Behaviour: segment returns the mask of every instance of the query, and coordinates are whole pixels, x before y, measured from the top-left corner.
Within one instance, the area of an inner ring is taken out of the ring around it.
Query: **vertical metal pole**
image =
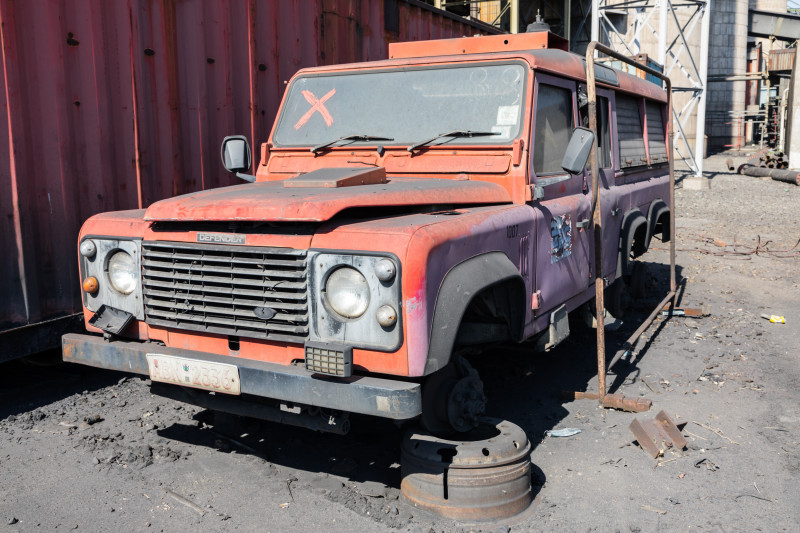
[[[597,106],[596,85],[594,64],[595,48],[598,42],[594,41],[587,47],[586,58],[586,68],[589,126],[594,134],[594,138],[590,154],[590,162],[593,196],[592,201],[594,208],[592,223],[594,242],[595,272],[596,330],[598,377],[598,401],[602,406],[606,393],[606,369],[604,323],[604,282],[602,270],[603,264],[603,250],[601,204],[599,197],[602,184],[600,179],[597,149],[598,144],[597,119]]]
[[[600,0],[592,0],[592,10],[591,33],[591,42],[599,42],[599,23],[600,15],[599,11],[600,7]]]
[[[708,87],[707,80],[709,39],[710,31],[710,16],[712,5],[712,0],[707,0],[703,9],[701,28],[701,43],[699,51],[701,55],[700,60],[699,74],[700,78],[701,90],[698,100],[695,150],[696,176],[703,177],[703,165],[705,153],[704,147],[705,141],[705,123],[707,91]],[[671,207],[674,213],[674,207]]]
[[[517,34],[519,30],[519,0],[509,0],[511,13],[510,14],[510,33]]]
[[[568,50],[571,50],[571,0],[565,0],[564,5],[564,23],[565,33],[564,37],[568,40]]]
[[[659,24],[658,47],[658,62],[666,69],[666,61],[667,47],[666,43],[667,37],[667,24],[668,10],[672,8],[668,0],[660,0]]]
[[[677,291],[676,268],[676,221],[675,188],[674,159],[674,137],[672,133],[673,111],[673,94],[671,88],[671,80],[667,78],[663,80],[665,84],[667,93],[667,147],[669,171],[669,192],[670,202],[669,206],[670,244],[670,289],[672,296],[672,302],[671,309],[675,309],[676,303]]]

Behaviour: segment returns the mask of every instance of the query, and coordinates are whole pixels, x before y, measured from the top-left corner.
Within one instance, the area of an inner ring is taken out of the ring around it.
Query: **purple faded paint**
[[[238,2],[129,0],[114,2],[95,0],[0,0],[0,124],[0,214],[3,220],[0,235],[0,330],[81,311],[75,245],[81,222],[98,212],[145,207],[167,197],[235,183],[218,162],[221,138],[232,133],[245,133],[254,147],[266,139],[283,94],[284,84],[298,69],[309,66],[387,58],[389,42],[441,38],[492,32],[491,27],[446,16],[417,1],[397,1],[397,33],[384,31],[387,3],[363,0],[247,1]]]

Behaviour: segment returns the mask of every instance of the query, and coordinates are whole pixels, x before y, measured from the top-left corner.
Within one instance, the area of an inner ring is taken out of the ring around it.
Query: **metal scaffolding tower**
[[[592,11],[591,40],[608,43],[609,47],[620,53],[635,56],[642,52],[641,47],[645,38],[652,42],[648,32],[657,41],[657,61],[664,66],[664,72],[673,82],[673,93],[687,93],[690,97],[681,109],[673,108],[675,141],[680,138],[683,142],[684,155],[675,142],[675,150],[689,166],[697,177],[702,177],[704,145],[711,0],[593,0]],[[695,148],[693,152],[686,136],[685,130],[696,108]],[[697,47],[696,29],[700,26],[699,49],[693,51],[690,41]],[[653,27],[652,20],[657,13],[658,28]],[[625,28],[618,27],[623,16],[627,23]],[[668,41],[668,34],[674,34],[674,38]],[[677,68],[680,73],[672,73]]]

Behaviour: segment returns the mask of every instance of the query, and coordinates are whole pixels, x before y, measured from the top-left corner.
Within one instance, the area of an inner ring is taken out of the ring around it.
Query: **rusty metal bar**
[[[652,312],[648,317],[632,335],[628,339],[623,346],[612,359],[607,366],[606,371],[610,370],[613,365],[623,356],[630,353],[633,347],[640,337],[652,322],[667,305],[669,305],[670,309],[674,308],[674,301],[671,302],[675,295],[675,291],[671,291]]]
[[[586,54],[587,86],[589,127],[595,133],[590,154],[590,163],[593,195],[592,202],[592,227],[594,239],[595,259],[595,289],[596,323],[597,360],[598,368],[598,399],[601,404],[606,391],[604,315],[604,282],[602,270],[603,265],[602,258],[602,228],[601,205],[598,200],[600,186],[599,167],[597,153],[597,105],[596,82],[594,70],[594,49],[600,43],[592,42],[587,49]]]
[[[605,310],[603,297],[605,285],[602,270],[602,225],[600,204],[598,200],[600,191],[597,152],[597,136],[596,133],[590,154],[593,195],[593,226],[595,242],[595,292],[597,323],[598,398],[600,404],[605,406],[606,386],[605,340],[603,319]],[[597,100],[594,58],[597,51],[631,65],[657,77],[664,82],[667,95],[668,116],[672,117],[672,85],[670,79],[662,73],[645,65],[640,64],[629,58],[593,40],[588,46],[586,52],[586,71],[589,120],[590,130],[597,132]],[[632,347],[638,339],[669,301],[674,308],[677,291],[675,260],[675,187],[673,143],[671,121],[668,121],[666,135],[668,152],[670,202],[670,291],[665,298],[628,340],[624,346]],[[608,368],[618,361],[629,349],[622,349],[612,360]]]

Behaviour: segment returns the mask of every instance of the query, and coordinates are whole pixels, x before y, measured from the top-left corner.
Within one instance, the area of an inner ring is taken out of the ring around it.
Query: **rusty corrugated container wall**
[[[0,77],[0,207],[2,218],[0,266],[0,330],[80,311],[76,240],[81,223],[93,214],[104,211],[141,208],[165,197],[235,183],[218,162],[222,137],[237,133],[247,134],[254,147],[267,138],[287,81],[300,67],[386,58],[388,42],[452,37],[492,32],[492,28],[444,14],[414,0],[256,0],[229,2],[222,0],[134,0],[106,2],[101,0],[0,0],[0,35],[2,50]]]
[[[791,72],[793,68],[795,55],[797,48],[788,48],[786,49],[769,51],[768,62],[768,71],[773,72],[782,71],[787,72]]]

